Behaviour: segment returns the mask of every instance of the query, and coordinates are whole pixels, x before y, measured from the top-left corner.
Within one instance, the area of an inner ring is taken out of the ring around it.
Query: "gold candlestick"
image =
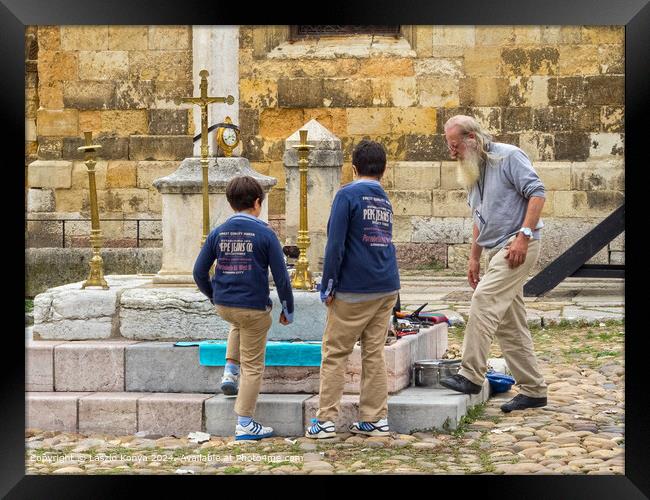
[[[312,275],[309,269],[309,264],[307,256],[307,249],[310,245],[310,239],[308,229],[308,207],[307,184],[308,158],[309,150],[314,147],[307,144],[307,130],[299,130],[300,145],[292,147],[298,150],[299,158],[298,164],[300,175],[300,223],[297,240],[297,245],[300,251],[299,257],[297,262],[292,280],[292,288],[297,289],[309,290],[313,289],[313,280]]]
[[[231,94],[226,97],[214,97],[208,96],[208,85],[207,78],[209,75],[208,71],[204,69],[199,74],[201,78],[200,89],[201,94],[200,97],[187,97],[176,100],[176,104],[185,103],[190,103],[200,106],[201,110],[201,158],[203,190],[203,234],[201,242],[201,247],[204,244],[210,229],[209,212],[208,180],[208,167],[209,163],[208,156],[208,105],[214,103],[226,103],[231,106],[234,102],[234,98]]]
[[[92,145],[92,132],[88,131],[84,132],[85,140],[85,145],[76,149],[84,152],[86,159],[85,163],[88,169],[91,212],[91,234],[90,239],[93,255],[90,262],[90,273],[88,279],[83,283],[81,288],[84,289],[89,286],[100,286],[104,289],[110,289],[104,277],[103,260],[100,254],[102,239],[102,235],[100,227],[96,188],[95,169],[96,162],[94,158],[94,152],[101,150],[102,145]]]

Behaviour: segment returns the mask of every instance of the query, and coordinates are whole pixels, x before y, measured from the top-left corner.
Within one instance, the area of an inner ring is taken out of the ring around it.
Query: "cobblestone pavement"
[[[549,405],[544,408],[503,414],[498,407],[516,391],[496,395],[483,405],[474,408],[455,431],[366,438],[344,433],[330,440],[317,442],[303,438],[272,438],[257,442],[236,442],[231,438],[212,437],[201,444],[190,442],[186,436],[108,436],[26,430],[26,474],[403,474],[624,474],[624,327],[620,322],[587,326],[558,326],[533,330],[535,345],[549,388]],[[449,330],[450,347],[461,347],[463,327],[454,327]],[[491,356],[501,356],[495,342]]]

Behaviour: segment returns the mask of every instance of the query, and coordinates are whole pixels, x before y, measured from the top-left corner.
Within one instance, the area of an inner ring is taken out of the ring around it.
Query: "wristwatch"
[[[519,231],[520,232],[524,234],[524,235],[527,239],[531,239],[533,235],[532,231],[530,228],[526,227],[522,227]]]

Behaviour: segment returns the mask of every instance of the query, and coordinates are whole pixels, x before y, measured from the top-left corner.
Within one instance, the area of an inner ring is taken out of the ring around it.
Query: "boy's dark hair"
[[[386,155],[384,147],[380,144],[376,142],[364,139],[354,148],[352,158],[352,163],[356,168],[359,175],[380,178],[386,170]]]
[[[255,200],[259,198],[261,204],[265,197],[263,189],[259,182],[252,177],[247,176],[236,177],[229,181],[226,188],[226,198],[233,210],[238,211],[242,211],[248,209],[253,208]]]

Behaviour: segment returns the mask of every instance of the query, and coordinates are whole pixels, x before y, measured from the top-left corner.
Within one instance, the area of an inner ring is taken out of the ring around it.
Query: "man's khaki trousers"
[[[526,311],[523,296],[523,286],[538,258],[540,250],[540,240],[530,240],[525,262],[514,269],[510,269],[508,261],[505,257],[508,245],[516,238],[512,237],[506,246],[492,255],[486,272],[479,282],[472,296],[469,317],[464,336],[462,360],[460,374],[476,384],[482,385],[487,371],[487,360],[493,337],[496,336],[507,364],[522,394],[531,397],[546,397],[547,387],[539,370],[527,321]]]
[[[226,358],[240,363],[240,378],[239,389],[234,409],[237,415],[253,417],[261,385],[264,368],[266,342],[267,334],[272,324],[270,309],[265,311],[253,309],[216,305],[216,310],[220,316],[231,324],[227,346]]]
[[[327,320],[322,342],[322,359],[320,372],[319,409],[317,413],[317,419],[335,421],[340,410],[340,401],[344,390],[346,366],[348,358],[358,340],[361,342],[362,368],[360,390],[359,417],[361,421],[375,422],[387,417],[387,376],[384,352],[390,317],[398,295],[394,295],[357,303],[345,302],[335,298],[328,307]]]

